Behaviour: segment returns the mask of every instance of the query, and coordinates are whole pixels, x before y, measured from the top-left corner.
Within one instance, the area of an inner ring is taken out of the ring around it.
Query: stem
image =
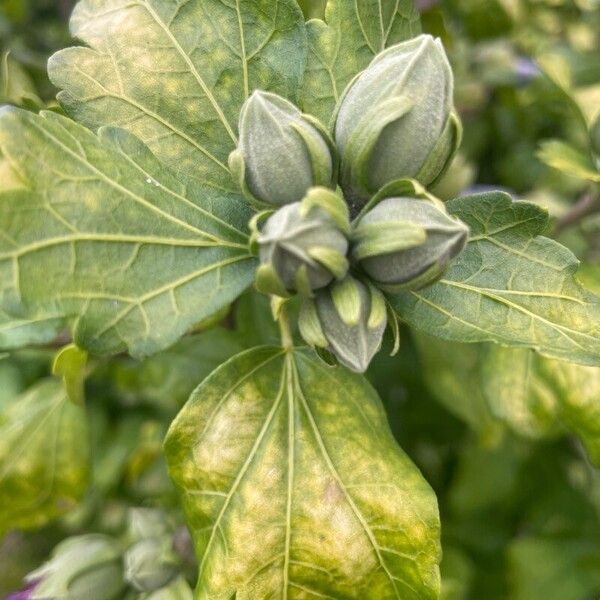
[[[600,211],[600,197],[590,192],[588,192],[581,196],[580,198],[572,208],[557,221],[555,228],[554,234],[558,235],[567,229],[576,225],[585,217]]]
[[[291,350],[294,346],[293,338],[291,332],[287,308],[285,301],[278,305],[276,300],[272,297],[272,304],[273,312],[277,319],[279,325],[282,347],[287,351]]]

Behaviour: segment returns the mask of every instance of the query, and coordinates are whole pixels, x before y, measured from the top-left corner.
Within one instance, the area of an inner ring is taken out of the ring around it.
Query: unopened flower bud
[[[387,323],[387,312],[384,296],[373,286],[367,285],[349,276],[342,281],[333,284],[328,288],[319,292],[314,299],[306,299],[300,312],[299,325],[301,335],[310,346],[327,349],[335,355],[339,362],[356,372],[365,372],[373,357],[381,347],[383,336]]]
[[[389,198],[382,201],[360,219],[352,235],[353,240],[352,255],[375,284],[382,289],[393,292],[403,289],[417,289],[432,283],[444,274],[452,259],[462,251],[468,239],[469,229],[463,222],[449,215],[442,203],[438,201],[410,198]]]
[[[325,287],[335,278],[340,279],[344,277],[348,269],[348,261],[346,257],[349,245],[348,237],[350,226],[347,207],[342,198],[327,188],[312,188],[302,201],[284,206],[269,217],[260,232],[256,230],[254,234],[259,250],[261,265],[258,270],[256,280],[258,289],[264,293],[285,296],[295,292],[310,296],[315,290]]]
[[[148,592],[156,590],[164,586],[177,575],[177,560],[172,549],[170,536],[165,536],[158,538],[146,538],[136,543],[127,550],[124,557],[125,569],[125,579],[136,589],[141,592]]]
[[[303,114],[290,102],[272,93],[255,91],[243,105],[240,116],[238,148],[230,156],[228,165],[247,197],[260,205],[281,206],[301,200],[311,186],[334,186],[336,165],[334,146],[325,128],[313,117]]]
[[[58,598],[62,600],[113,600],[121,597],[125,584],[123,577],[123,572],[121,551],[116,541],[107,536],[96,534],[89,534],[68,539],[59,544],[53,552],[50,560],[41,567],[27,576],[27,581],[38,581],[31,596],[31,600],[43,600]]]
[[[341,158],[341,185],[351,204],[359,205],[389,183],[402,179],[412,178],[427,186],[435,182],[444,171],[460,142],[461,132],[460,122],[453,111],[453,74],[441,42],[428,35],[422,35],[391,47],[377,56],[368,67],[349,84],[340,103],[335,124],[335,139]]]
[[[142,596],[144,600],[193,600],[193,591],[183,576],[180,575],[166,586]]]

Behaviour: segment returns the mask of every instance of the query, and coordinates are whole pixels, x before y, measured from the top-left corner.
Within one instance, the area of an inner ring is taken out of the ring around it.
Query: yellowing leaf
[[[72,117],[94,130],[104,125],[126,128],[144,141],[157,156],[186,178],[191,177],[224,190],[236,189],[227,166],[228,154],[235,148],[239,108],[253,89],[269,90],[294,100],[304,72],[306,38],[302,13],[294,0],[188,0],[184,2],[157,0],[82,0],[75,8],[70,22],[72,34],[90,47],[71,48],[58,52],[49,60],[49,75],[54,84],[62,90],[57,98]]]
[[[170,473],[180,492],[199,560],[198,599],[234,597],[239,600],[267,598],[359,598],[363,600],[425,600],[439,597],[439,523],[435,496],[412,463],[397,446],[391,434],[381,402],[365,379],[342,368],[333,369],[320,362],[313,353],[302,349],[291,353],[268,347],[248,351],[230,360],[201,384],[172,425],[165,446]]]
[[[580,437],[594,463],[600,466],[600,368],[583,366],[546,358],[528,350],[493,346],[485,353],[482,363],[482,373],[483,391],[494,415],[520,434],[532,438],[537,438],[568,431]]]
[[[89,457],[87,424],[85,410],[68,400],[59,380],[43,380],[8,404],[0,413],[0,536],[10,528],[37,528],[72,509],[86,490],[89,473]]]

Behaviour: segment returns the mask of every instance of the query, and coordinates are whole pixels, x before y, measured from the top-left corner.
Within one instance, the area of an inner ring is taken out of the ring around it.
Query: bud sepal
[[[318,349],[326,350],[333,354],[341,364],[356,372],[365,372],[373,357],[381,347],[383,336],[387,323],[387,307],[383,294],[371,284],[362,282],[348,275],[344,280],[335,283],[324,290],[319,291],[314,298],[306,299],[301,308],[299,320],[299,329],[304,340],[310,345]]]

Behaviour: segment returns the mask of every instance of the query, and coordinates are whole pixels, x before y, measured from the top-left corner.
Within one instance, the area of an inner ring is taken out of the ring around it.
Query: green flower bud
[[[141,597],[140,600],[166,600],[193,600],[193,592],[186,580],[181,576],[179,576],[169,584],[169,585]]]
[[[242,106],[239,125],[240,134],[238,148],[230,155],[229,162],[230,169],[248,198],[258,205],[281,206],[301,200],[311,186],[333,187],[336,176],[335,148],[326,130],[315,118],[303,114],[290,102],[272,93],[255,91]]]
[[[50,598],[64,600],[112,600],[121,597],[125,585],[123,574],[121,551],[118,545],[112,538],[97,534],[90,534],[66,539],[55,548],[49,561],[41,567],[27,576],[27,581],[39,581],[31,596],[32,600],[46,600]]]
[[[302,201],[284,206],[270,216],[259,233],[256,229],[256,220],[252,225],[255,230],[253,237],[258,245],[261,264],[257,272],[257,288],[264,293],[285,296],[295,292],[310,296],[313,291],[325,287],[335,278],[342,279],[348,270],[347,254],[349,246],[348,236],[350,229],[347,207],[342,198],[327,188],[312,188]]]
[[[145,508],[130,508],[128,512],[128,537],[131,542],[136,542],[144,539],[165,536],[171,534],[171,528],[167,517],[163,511],[157,509]]]
[[[468,239],[469,229],[463,222],[449,215],[440,201],[402,197],[384,199],[361,218],[352,235],[353,242],[352,255],[377,286],[387,291],[394,292],[405,288],[416,289],[432,283],[443,275],[452,259],[463,250]]]
[[[345,91],[338,109],[335,125],[335,140],[341,156],[341,185],[351,204],[359,205],[387,184],[400,179],[412,178],[427,186],[435,182],[442,174],[460,143],[461,129],[459,119],[453,112],[453,74],[441,42],[428,35],[420,35],[414,39],[398,44],[379,54],[366,69],[351,82]]]
[[[383,336],[387,323],[387,311],[384,297],[374,286],[366,285],[349,276],[342,281],[335,283],[325,290],[320,291],[315,298],[305,300],[300,313],[299,326],[301,334],[306,342],[311,346],[326,349],[335,355],[340,362],[355,372],[365,372],[373,357],[381,347]]]
[[[136,543],[127,550],[124,557],[125,567],[125,578],[134,588],[141,592],[147,592],[157,590],[165,585],[175,577],[178,571],[177,559],[172,549],[171,538],[167,536],[159,538],[146,538]]]

